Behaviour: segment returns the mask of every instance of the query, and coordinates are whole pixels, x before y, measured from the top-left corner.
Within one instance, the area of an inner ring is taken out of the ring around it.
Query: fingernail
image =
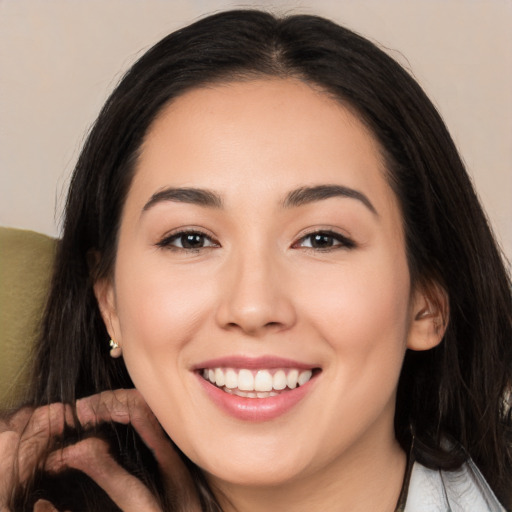
[[[34,512],[55,512],[58,510],[48,501],[43,499],[39,499],[34,505]]]

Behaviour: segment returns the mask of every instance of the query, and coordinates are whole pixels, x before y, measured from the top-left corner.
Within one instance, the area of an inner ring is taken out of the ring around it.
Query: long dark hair
[[[368,40],[321,17],[301,15],[277,18],[263,11],[239,10],[214,14],[168,36],[151,48],[129,71],[108,100],[91,131],[73,174],[66,206],[64,230],[57,255],[52,286],[37,347],[30,402],[36,406],[57,401],[72,404],[78,398],[107,389],[133,386],[122,361],[109,358],[108,337],[92,290],[93,281],[112,273],[121,213],[145,134],[164,106],[187,91],[207,84],[263,77],[292,77],[320,87],[342,104],[348,105],[375,134],[387,165],[388,179],[397,196],[402,210],[408,261],[413,285],[442,287],[449,297],[449,322],[442,344],[427,352],[407,352],[399,383],[395,423],[396,438],[407,451],[414,436],[415,458],[428,467],[454,469],[471,456],[501,500],[512,503],[512,424],[507,397],[512,385],[512,349],[511,286],[501,255],[454,144],[440,116],[417,83],[397,63]],[[205,511],[217,509],[199,470],[191,466],[197,477]],[[137,469],[158,490],[158,478],[149,465]],[[139,452],[137,439],[128,434],[124,452]],[[455,439],[459,443],[447,445],[445,439]],[[97,262],[91,255],[92,251],[101,256]]]

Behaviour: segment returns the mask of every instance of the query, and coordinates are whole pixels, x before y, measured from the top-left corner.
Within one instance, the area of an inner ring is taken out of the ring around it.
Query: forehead
[[[295,79],[262,79],[253,81],[218,84],[189,91],[165,107],[149,129],[142,147],[131,192],[140,195],[139,202],[146,200],[156,191],[167,186],[208,188],[229,194],[241,196],[251,193],[269,196],[301,186],[330,183],[361,189],[381,200],[389,201],[393,195],[385,177],[386,173],[379,146],[372,134],[350,109],[321,90]]]

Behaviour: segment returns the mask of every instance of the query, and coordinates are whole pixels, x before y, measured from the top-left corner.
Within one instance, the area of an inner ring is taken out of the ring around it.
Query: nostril
[[[280,329],[283,325],[281,322],[268,322],[263,324],[259,324],[255,322],[254,325],[250,325],[248,322],[244,323],[231,322],[227,323],[225,327],[229,330],[236,329],[240,329],[248,333],[253,334],[258,332],[262,332],[269,329]]]

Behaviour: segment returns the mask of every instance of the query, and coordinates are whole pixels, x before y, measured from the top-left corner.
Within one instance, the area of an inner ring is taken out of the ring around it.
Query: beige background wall
[[[396,58],[411,69],[441,111],[467,164],[481,197],[509,258],[512,252],[512,0],[330,0],[247,2],[212,0],[0,0],[0,224],[32,229],[56,235],[70,173],[85,135],[107,95],[133,60],[165,34],[205,14],[232,6],[259,6],[278,12],[305,12],[325,15],[381,43]]]

